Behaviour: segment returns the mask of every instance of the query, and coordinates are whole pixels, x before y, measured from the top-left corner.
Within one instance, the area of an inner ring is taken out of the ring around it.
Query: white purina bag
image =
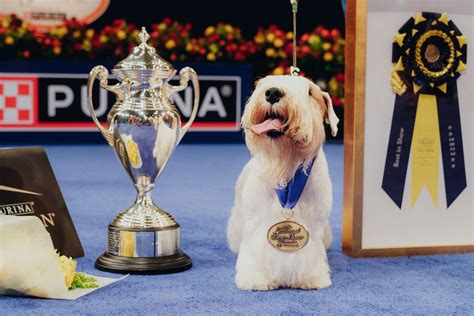
[[[44,227],[40,219],[34,216],[12,216],[0,215],[0,294],[20,295],[24,295],[48,298],[62,298],[67,295],[67,290],[62,271],[50,236]]]
[[[50,236],[39,218],[32,216],[9,216],[0,214],[0,295],[31,296],[44,298],[67,299],[76,299],[107,285],[123,279],[126,275],[118,279],[94,276],[98,288],[84,288],[71,290],[67,289],[63,273]]]

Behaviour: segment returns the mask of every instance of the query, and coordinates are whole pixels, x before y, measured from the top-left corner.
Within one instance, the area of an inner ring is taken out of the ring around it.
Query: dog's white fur
[[[246,165],[238,178],[235,194],[235,203],[228,223],[227,236],[230,249],[238,254],[235,281],[239,288],[245,290],[268,290],[284,287],[307,289],[321,289],[331,285],[330,271],[326,251],[332,239],[332,233],[328,220],[332,204],[332,187],[326,159],[322,148],[325,138],[324,121],[330,124],[333,136],[337,133],[338,120],[333,110],[330,96],[307,78],[294,76],[268,76],[258,82],[254,92],[247,103],[242,120],[247,145],[252,154],[252,158]],[[275,187],[285,185],[292,177],[300,165],[307,167],[314,157],[317,157],[302,195],[295,207],[293,220],[302,225],[308,230],[310,238],[306,246],[298,251],[287,253],[273,248],[267,240],[267,231],[274,224],[283,220],[281,213],[282,208],[275,192]],[[284,135],[276,139],[265,136],[259,136],[252,132],[251,126],[262,122],[270,112],[277,113],[286,119],[284,123]],[[265,100],[265,91],[273,86],[284,91],[284,97],[272,106]]]

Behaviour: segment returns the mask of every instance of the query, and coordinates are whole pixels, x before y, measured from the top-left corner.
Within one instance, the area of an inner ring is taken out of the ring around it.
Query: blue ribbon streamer
[[[302,165],[298,168],[295,174],[285,187],[280,187],[275,189],[278,198],[282,207],[291,209],[295,207],[300,198],[302,194],[310,174],[315,160],[317,158],[314,158],[306,169],[306,173]]]

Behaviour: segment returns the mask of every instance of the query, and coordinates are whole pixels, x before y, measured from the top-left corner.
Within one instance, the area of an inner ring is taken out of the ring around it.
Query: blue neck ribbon
[[[311,162],[307,168],[306,173],[301,165],[297,170],[295,174],[285,187],[279,187],[275,189],[278,198],[282,207],[291,209],[295,207],[301,196],[310,174],[316,157]]]

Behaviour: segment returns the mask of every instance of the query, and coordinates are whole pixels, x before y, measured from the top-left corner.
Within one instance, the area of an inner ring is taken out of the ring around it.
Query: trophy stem
[[[147,176],[140,176],[138,180],[138,182],[135,186],[137,190],[137,196],[135,201],[135,205],[139,205],[141,206],[143,210],[155,208],[157,207],[153,201],[152,195],[151,193],[154,187],[154,183],[151,183],[150,178]]]

